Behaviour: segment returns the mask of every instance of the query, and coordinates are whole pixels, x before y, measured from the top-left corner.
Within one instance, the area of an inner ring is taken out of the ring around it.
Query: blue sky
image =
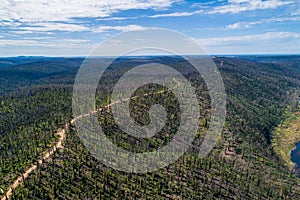
[[[199,1],[177,0],[58,0],[1,0],[0,9],[0,56],[34,55],[55,56],[85,56],[102,41],[111,37],[115,34],[126,31],[137,30],[145,30],[155,27],[172,29],[183,33],[197,41],[209,54],[300,54],[300,2],[296,0],[219,0],[215,1],[207,0]]]

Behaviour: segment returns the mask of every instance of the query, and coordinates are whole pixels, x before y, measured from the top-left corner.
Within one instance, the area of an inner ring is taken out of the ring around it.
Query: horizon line
[[[209,54],[205,55],[201,54],[195,55],[197,54],[175,55],[162,54],[144,55],[139,55],[119,56],[92,56],[94,57],[110,58],[111,57],[160,57],[167,56],[171,57],[182,56],[219,56],[217,57],[224,56],[300,56],[300,53],[260,53],[256,54],[250,53],[246,53],[244,54]],[[92,57],[88,55],[60,55],[62,56],[54,55],[13,55],[1,56],[0,54],[0,58],[14,58],[23,57],[28,58],[32,57],[32,58],[36,57],[53,58],[83,58]]]

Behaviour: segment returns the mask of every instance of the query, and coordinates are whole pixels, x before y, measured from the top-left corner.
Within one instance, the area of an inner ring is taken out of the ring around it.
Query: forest
[[[227,96],[227,116],[221,139],[206,158],[199,158],[197,153],[210,123],[209,118],[211,111],[209,92],[202,78],[189,67],[184,60],[177,57],[122,58],[115,61],[107,70],[98,85],[96,97],[97,116],[100,124],[106,135],[115,145],[134,152],[154,151],[171,141],[178,127],[178,122],[181,116],[178,107],[178,101],[170,89],[154,84],[139,88],[133,95],[137,98],[128,99],[132,118],[141,126],[149,123],[149,108],[154,104],[161,104],[166,108],[168,120],[166,125],[160,133],[148,139],[139,139],[129,136],[116,125],[108,105],[113,86],[124,73],[135,66],[147,63],[158,63],[170,66],[179,71],[196,86],[197,97],[199,102],[201,118],[196,138],[186,153],[174,163],[160,170],[143,174],[117,171],[105,165],[95,158],[82,143],[72,120],[72,90],[77,72],[84,58],[55,58],[33,57],[0,58],[0,65],[0,173],[0,196],[4,198],[11,185],[21,174],[33,164],[37,164],[37,169],[28,176],[17,188],[13,189],[10,199],[121,199],[192,199],[300,199],[300,182],[299,175],[286,165],[286,161],[277,152],[272,143],[274,130],[286,120],[287,109],[297,108],[300,91],[300,56],[237,56],[231,57],[219,56],[213,58],[223,78]],[[36,163],[59,139],[56,133],[66,127],[66,135],[63,146],[41,164]]]

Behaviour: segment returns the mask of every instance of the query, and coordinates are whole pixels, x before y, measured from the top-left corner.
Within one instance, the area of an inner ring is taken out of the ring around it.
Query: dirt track
[[[62,143],[64,140],[66,136],[65,134],[66,130],[69,126],[69,124],[66,124],[64,128],[60,131],[56,133],[59,137],[59,139],[55,145],[40,159],[37,162],[37,164],[34,164],[29,168],[21,175],[19,176],[9,188],[5,196],[1,198],[1,200],[5,200],[10,198],[14,189],[18,187],[21,184],[23,184],[24,180],[34,171],[37,169],[38,165],[42,165],[43,162],[51,156],[59,149],[63,148]]]
[[[36,164],[31,165],[28,169],[15,180],[12,185],[9,186],[9,188],[6,193],[1,199],[1,200],[5,200],[9,199],[12,195],[14,189],[23,184],[24,180],[27,179],[30,174],[36,170],[38,166],[42,165],[44,161],[51,157],[58,149],[60,149],[64,148],[62,144],[66,137],[66,130],[69,128],[70,124],[74,124],[76,120],[86,117],[90,115],[98,112],[104,109],[106,109],[110,107],[115,104],[132,99],[134,99],[140,97],[141,96],[133,96],[134,97],[124,99],[122,100],[111,103],[102,108],[100,108],[95,111],[93,111],[89,113],[78,116],[70,121],[70,123],[67,123],[63,129],[56,133],[59,137],[59,139],[53,147],[49,150],[47,152],[43,157],[38,160]],[[149,94],[143,94],[142,96],[146,96]],[[159,92],[156,93],[162,93],[163,91]]]

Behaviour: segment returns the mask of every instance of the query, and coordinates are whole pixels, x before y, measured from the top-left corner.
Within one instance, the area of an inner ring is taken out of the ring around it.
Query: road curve
[[[132,99],[135,99],[142,96],[147,96],[150,94],[146,93],[144,94],[139,96],[139,95],[117,101],[116,101],[96,110],[89,113],[78,116],[70,121],[70,123],[67,123],[64,128],[56,133],[59,137],[58,141],[56,142],[54,146],[43,155],[43,157],[38,160],[37,163],[32,165],[15,180],[9,187],[9,188],[6,193],[1,199],[2,200],[7,200],[12,196],[13,192],[18,186],[22,185],[31,173],[37,170],[37,167],[42,165],[44,161],[51,157],[58,149],[62,149],[64,148],[62,144],[66,137],[66,130],[69,128],[70,124],[74,124],[76,120],[83,118],[100,111],[108,108],[115,104]],[[157,94],[162,93],[165,91],[163,90],[159,92],[156,92]]]

